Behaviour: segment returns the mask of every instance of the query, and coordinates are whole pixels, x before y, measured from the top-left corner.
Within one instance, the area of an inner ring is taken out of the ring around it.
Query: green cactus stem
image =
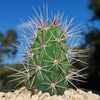
[[[30,16],[29,19],[28,24],[24,22],[23,23],[29,30],[31,32],[27,32],[23,30],[20,30],[25,34],[21,36],[23,36],[25,40],[27,45],[25,47],[25,42],[23,43],[19,40],[23,47],[22,51],[25,51],[23,55],[24,55],[24,58],[28,58],[22,63],[23,65],[23,69],[20,70],[12,69],[18,72],[14,75],[17,77],[15,80],[20,80],[20,82],[16,85],[18,85],[24,82],[25,86],[30,90],[32,91],[35,89],[41,90],[43,92],[49,92],[51,96],[52,95],[56,94],[60,95],[63,94],[67,87],[68,87],[68,83],[71,83],[75,88],[76,86],[70,81],[72,80],[76,80],[74,79],[77,75],[78,78],[78,76],[83,78],[83,76],[78,74],[83,70],[74,71],[70,69],[72,65],[72,63],[79,61],[83,63],[86,63],[73,57],[72,55],[75,53],[76,54],[81,54],[76,50],[74,53],[74,49],[72,49],[76,46],[77,42],[73,42],[76,37],[82,37],[77,33],[81,33],[79,25],[73,27],[72,24],[72,22],[74,18],[72,18],[68,25],[67,21],[67,17],[66,20],[62,21],[63,17],[63,13],[60,17],[59,12],[49,23],[48,21],[48,10],[45,11],[45,8],[44,10],[44,19],[40,9],[40,16],[37,12],[33,7],[37,17],[33,16],[33,20]],[[68,42],[71,41],[70,46],[68,46]],[[72,59],[74,59],[74,62],[72,62]],[[17,46],[19,49],[21,48]],[[71,44],[74,43],[74,45]],[[45,15],[46,14],[47,12],[47,15]]]

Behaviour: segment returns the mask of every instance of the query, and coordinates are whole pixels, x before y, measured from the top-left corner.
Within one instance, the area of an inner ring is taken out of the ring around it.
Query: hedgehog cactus
[[[82,77],[84,77],[78,74],[81,70],[76,71],[76,69],[74,72],[68,69],[71,67],[72,63],[75,63],[75,59],[76,61],[80,61],[74,58],[74,62],[71,62],[71,54],[79,53],[79,52],[72,52],[74,46],[76,46],[77,42],[73,43],[75,44],[73,46],[71,42],[69,48],[67,42],[74,38],[78,36],[78,37],[82,37],[81,36],[76,34],[80,32],[78,27],[79,25],[73,27],[71,25],[74,18],[72,18],[68,25],[67,23],[67,19],[62,22],[63,13],[60,17],[59,14],[59,12],[51,21],[49,25],[48,18],[48,11],[44,9],[44,18],[43,16],[40,9],[40,17],[39,15],[34,8],[33,8],[37,16],[38,17],[33,16],[33,19],[29,17],[28,24],[23,22],[24,25],[28,28],[30,32],[28,32],[21,30],[24,34],[29,35],[32,37],[27,37],[24,35],[22,36],[25,38],[27,45],[27,47],[24,46],[26,45],[19,40],[22,44],[24,48],[25,49],[21,49],[25,51],[24,56],[24,57],[28,57],[27,61],[23,62],[24,69],[18,70],[12,69],[18,72],[15,75],[20,81],[18,85],[24,82],[28,89],[32,91],[35,89],[41,90],[43,92],[48,92],[52,95],[57,94],[63,94],[65,90],[68,86],[68,82],[75,86],[70,80],[74,80],[74,77],[78,76]],[[80,51],[81,54],[82,51]],[[47,11],[47,16],[46,14]],[[69,52],[70,50],[70,54]]]
[[[27,84],[29,88],[33,88],[31,87],[34,86],[38,89],[43,91],[47,91],[46,90],[51,94],[53,94],[57,92],[57,90],[59,94],[64,93],[61,91],[64,91],[67,86],[67,84],[68,83],[64,82],[64,75],[65,77],[68,73],[68,70],[70,65],[68,61],[68,59],[66,55],[67,51],[67,44],[66,37],[64,35],[64,31],[60,28],[59,27],[54,25],[47,26],[48,29],[46,30],[42,28],[39,29],[37,33],[37,37],[34,40],[34,44],[33,42],[32,49],[33,57],[29,59],[28,63],[29,73],[29,78],[26,83]]]

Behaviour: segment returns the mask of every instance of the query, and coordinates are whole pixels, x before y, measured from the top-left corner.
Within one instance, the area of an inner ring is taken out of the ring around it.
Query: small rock
[[[15,94],[19,94],[19,90],[17,90],[13,93]]]
[[[73,89],[67,89],[69,90],[65,90],[67,91],[71,94],[77,94],[77,92]]]
[[[89,94],[91,95],[87,94],[86,97],[87,95],[87,100],[99,100],[100,98],[100,96],[95,94]]]
[[[74,93],[72,92],[70,92],[66,90],[64,93],[65,97],[67,95],[74,95]]]
[[[59,96],[58,95],[57,100],[63,100],[65,99],[61,97],[63,96]]]
[[[28,94],[27,92],[27,97],[31,98],[29,97],[31,97],[31,92],[29,92]]]
[[[0,98],[4,98],[5,97],[5,93],[1,92],[0,93]]]
[[[0,100],[8,100],[5,98],[0,98]]]
[[[69,95],[67,95],[63,97],[64,99],[65,100],[69,100]]]
[[[16,97],[16,100],[24,100],[23,96],[19,95]],[[13,100],[15,99],[14,97]]]
[[[84,97],[81,95],[77,94],[72,96],[72,100],[84,100]],[[91,100],[91,99],[90,98],[90,100]]]
[[[91,94],[92,94],[92,91],[89,91],[86,93]]]
[[[83,90],[77,89],[77,92],[82,95],[86,94],[85,93]]]
[[[11,97],[13,94],[14,93],[9,92],[6,94],[8,98],[12,98]]]
[[[8,100],[16,100],[16,95],[14,94],[12,94],[11,98]]]
[[[23,96],[23,100],[32,100],[32,99],[26,96]]]
[[[28,95],[26,93],[22,93],[19,95],[23,96],[23,99],[26,100],[31,100],[30,96],[26,96]]]
[[[42,95],[42,91],[40,91],[36,94],[40,97]]]
[[[33,95],[31,98],[31,100],[38,100],[38,95]]]
[[[19,93],[20,92],[28,89],[25,87],[23,87],[19,89]]]
[[[51,97],[47,97],[43,100],[51,100]]]
[[[50,94],[48,93],[44,93],[40,96],[39,100],[44,100],[48,97],[50,97]]]
[[[51,100],[57,100],[57,95],[53,95],[52,97],[51,95]]]

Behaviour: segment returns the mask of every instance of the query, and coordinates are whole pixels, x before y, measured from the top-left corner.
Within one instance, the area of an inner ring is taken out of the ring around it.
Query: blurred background
[[[88,63],[88,68],[89,69],[85,70],[85,73],[87,73],[86,80],[84,81],[88,81],[84,83],[78,82],[76,83],[78,88],[92,89],[90,90],[100,91],[100,0],[0,0],[0,91],[6,91],[14,89],[19,88],[21,85],[15,88],[14,87],[17,83],[17,81],[11,82],[8,81],[12,79],[9,77],[8,76],[14,73],[16,73],[15,72],[5,67],[8,66],[12,68],[20,69],[22,66],[18,60],[15,59],[18,59],[17,53],[18,55],[20,52],[20,50],[16,47],[11,44],[13,43],[17,45],[21,45],[17,42],[17,39],[20,39],[19,31],[18,28],[22,28],[25,29],[20,19],[23,19],[23,21],[27,21],[28,16],[30,16],[34,15],[34,10],[33,12],[32,6],[38,11],[39,6],[40,6],[42,10],[43,7],[43,4],[47,4],[48,6],[49,16],[51,13],[51,8],[55,14],[56,12],[57,14],[58,9],[61,15],[64,11],[65,18],[67,14],[68,15],[68,19],[69,21],[72,17],[76,16],[74,22],[77,25],[81,23],[83,23],[83,32],[79,34],[85,35],[83,36],[85,37],[81,39],[80,44],[77,48],[80,49],[87,49],[88,47],[89,51],[85,54],[89,56],[86,58],[77,58]],[[76,68],[78,68],[78,66],[82,66],[79,68],[82,68],[87,67],[87,66],[81,63],[78,62],[73,65],[75,69]]]

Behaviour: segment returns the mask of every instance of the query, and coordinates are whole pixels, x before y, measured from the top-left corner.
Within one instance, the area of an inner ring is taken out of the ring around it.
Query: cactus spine
[[[37,89],[42,91],[43,92],[48,92],[52,95],[57,94],[63,94],[68,85],[68,81],[69,82],[73,85],[74,85],[70,80],[74,79],[74,77],[73,75],[79,76],[78,72],[82,71],[76,71],[74,72],[68,69],[72,66],[71,65],[70,55],[73,48],[77,43],[76,41],[73,46],[71,42],[71,46],[69,48],[67,42],[73,39],[78,36],[80,37],[82,36],[76,34],[80,32],[78,26],[80,25],[74,26],[72,29],[71,25],[74,18],[72,18],[68,25],[67,22],[67,17],[65,21],[66,22],[62,22],[63,13],[60,17],[59,14],[59,12],[51,21],[49,25],[48,22],[48,11],[44,8],[44,20],[40,9],[40,17],[39,15],[34,8],[33,8],[35,12],[37,15],[37,17],[33,16],[33,19],[29,17],[30,19],[30,21],[28,21],[28,26],[27,24],[23,22],[24,25],[28,28],[31,33],[21,30],[24,34],[28,35],[32,37],[27,37],[24,35],[23,36],[25,39],[27,43],[27,47],[25,47],[25,44],[20,41],[24,48],[25,54],[24,52],[25,56],[23,57],[28,57],[27,61],[22,63],[24,67],[23,69],[19,71],[14,69],[12,69],[18,72],[15,74],[16,78],[21,80],[18,84],[18,85],[24,82],[28,89],[32,91],[36,88]],[[45,12],[47,11],[47,15],[45,15],[46,14]],[[80,77],[82,77],[81,74]],[[69,52],[70,50],[70,54]]]

